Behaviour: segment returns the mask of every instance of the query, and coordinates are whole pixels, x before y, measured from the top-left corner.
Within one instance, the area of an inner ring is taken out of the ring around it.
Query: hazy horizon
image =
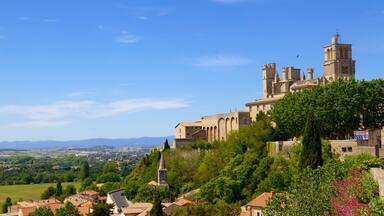
[[[162,137],[174,133],[174,127],[178,122],[198,120],[202,116],[245,108],[244,104],[262,96],[261,68],[263,64],[275,62],[280,73],[283,66],[295,66],[305,71],[309,67],[315,68],[315,77],[322,76],[323,46],[330,43],[331,37],[338,31],[341,36],[341,42],[353,44],[353,57],[356,61],[356,79],[383,78],[384,61],[382,61],[384,46],[381,42],[384,35],[384,2],[375,0],[364,1],[330,0],[312,2],[301,0],[217,0],[183,1],[168,0],[160,1],[151,0],[147,1],[134,0],[94,1],[5,0],[0,2],[0,88],[0,140],[81,140],[92,137]]]

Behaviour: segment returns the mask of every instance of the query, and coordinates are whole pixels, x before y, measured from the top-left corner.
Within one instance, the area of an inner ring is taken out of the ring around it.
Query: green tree
[[[58,197],[62,195],[63,193],[63,191],[61,181],[58,181],[56,185],[56,196]]]
[[[44,206],[44,207],[37,208],[34,212],[30,213],[29,216],[54,216],[54,214],[51,210],[50,208]]]
[[[92,188],[94,186],[93,181],[93,179],[89,178],[87,178],[83,180],[81,185],[80,190],[81,191]]]
[[[88,161],[83,161],[82,166],[80,170],[80,178],[83,180],[89,177],[90,175],[90,169]]]
[[[102,203],[93,206],[93,212],[88,215],[91,216],[110,216],[113,212],[112,213],[113,205],[104,203]]]
[[[41,199],[48,199],[56,194],[56,189],[53,187],[51,186],[47,188],[41,195]]]
[[[101,175],[97,178],[96,182],[97,181],[98,183],[115,182],[120,182],[121,180],[120,175],[116,173],[105,173]]]
[[[76,194],[76,187],[74,185],[70,184],[66,186],[63,192],[66,197]]]
[[[104,164],[103,168],[103,172],[104,174],[109,173],[118,173],[118,165],[116,163],[110,162],[105,164]]]
[[[164,150],[166,150],[170,149],[170,146],[168,142],[168,139],[166,139],[164,143],[164,147],[163,145]]]
[[[68,202],[66,202],[64,207],[63,208],[57,209],[56,214],[56,216],[81,216],[80,212],[78,210],[72,203]]]
[[[154,200],[153,203],[153,207],[150,212],[150,216],[163,216],[164,214],[162,208],[163,208],[161,204],[161,200],[160,196],[158,192],[155,192],[153,200]]]
[[[10,197],[7,197],[5,200],[4,204],[2,206],[2,211],[3,213],[7,213],[8,211],[8,207],[12,206],[12,201]]]
[[[313,113],[309,113],[307,117],[307,121],[304,132],[303,137],[302,145],[303,147],[301,154],[300,163],[300,168],[303,169],[307,167],[314,169],[323,164],[322,155],[322,147],[320,135],[319,131],[315,117]]]

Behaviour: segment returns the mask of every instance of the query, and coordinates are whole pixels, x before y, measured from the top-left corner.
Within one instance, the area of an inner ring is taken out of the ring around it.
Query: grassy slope
[[[44,190],[50,186],[54,186],[55,188],[56,183],[50,183],[46,184],[42,184],[22,185],[12,185],[0,186],[0,205],[5,201],[6,197],[10,197],[12,198],[12,202],[18,201],[19,199],[28,200],[36,200],[40,199],[40,196]],[[73,184],[76,188],[80,188],[80,183],[76,182],[72,182],[74,183],[63,183],[63,188],[65,188],[65,186],[69,184]]]

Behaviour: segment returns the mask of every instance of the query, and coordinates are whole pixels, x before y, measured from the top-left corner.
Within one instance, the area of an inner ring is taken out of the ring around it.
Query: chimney
[[[314,69],[313,68],[309,68],[307,69],[307,73],[308,75],[307,80],[312,80],[313,78]]]

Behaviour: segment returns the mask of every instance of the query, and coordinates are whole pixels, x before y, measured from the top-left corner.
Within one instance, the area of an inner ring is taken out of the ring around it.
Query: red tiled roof
[[[85,195],[91,195],[89,196],[99,195],[99,193],[93,190],[86,190],[81,192],[78,194]]]
[[[175,204],[176,204],[180,206],[185,206],[193,204],[193,202],[187,199],[180,197],[182,198],[178,198],[175,202]]]
[[[266,192],[262,194],[255,198],[249,202],[248,201],[247,206],[261,207],[263,208],[267,206],[267,203],[269,199],[273,196],[273,193],[269,192]]]

